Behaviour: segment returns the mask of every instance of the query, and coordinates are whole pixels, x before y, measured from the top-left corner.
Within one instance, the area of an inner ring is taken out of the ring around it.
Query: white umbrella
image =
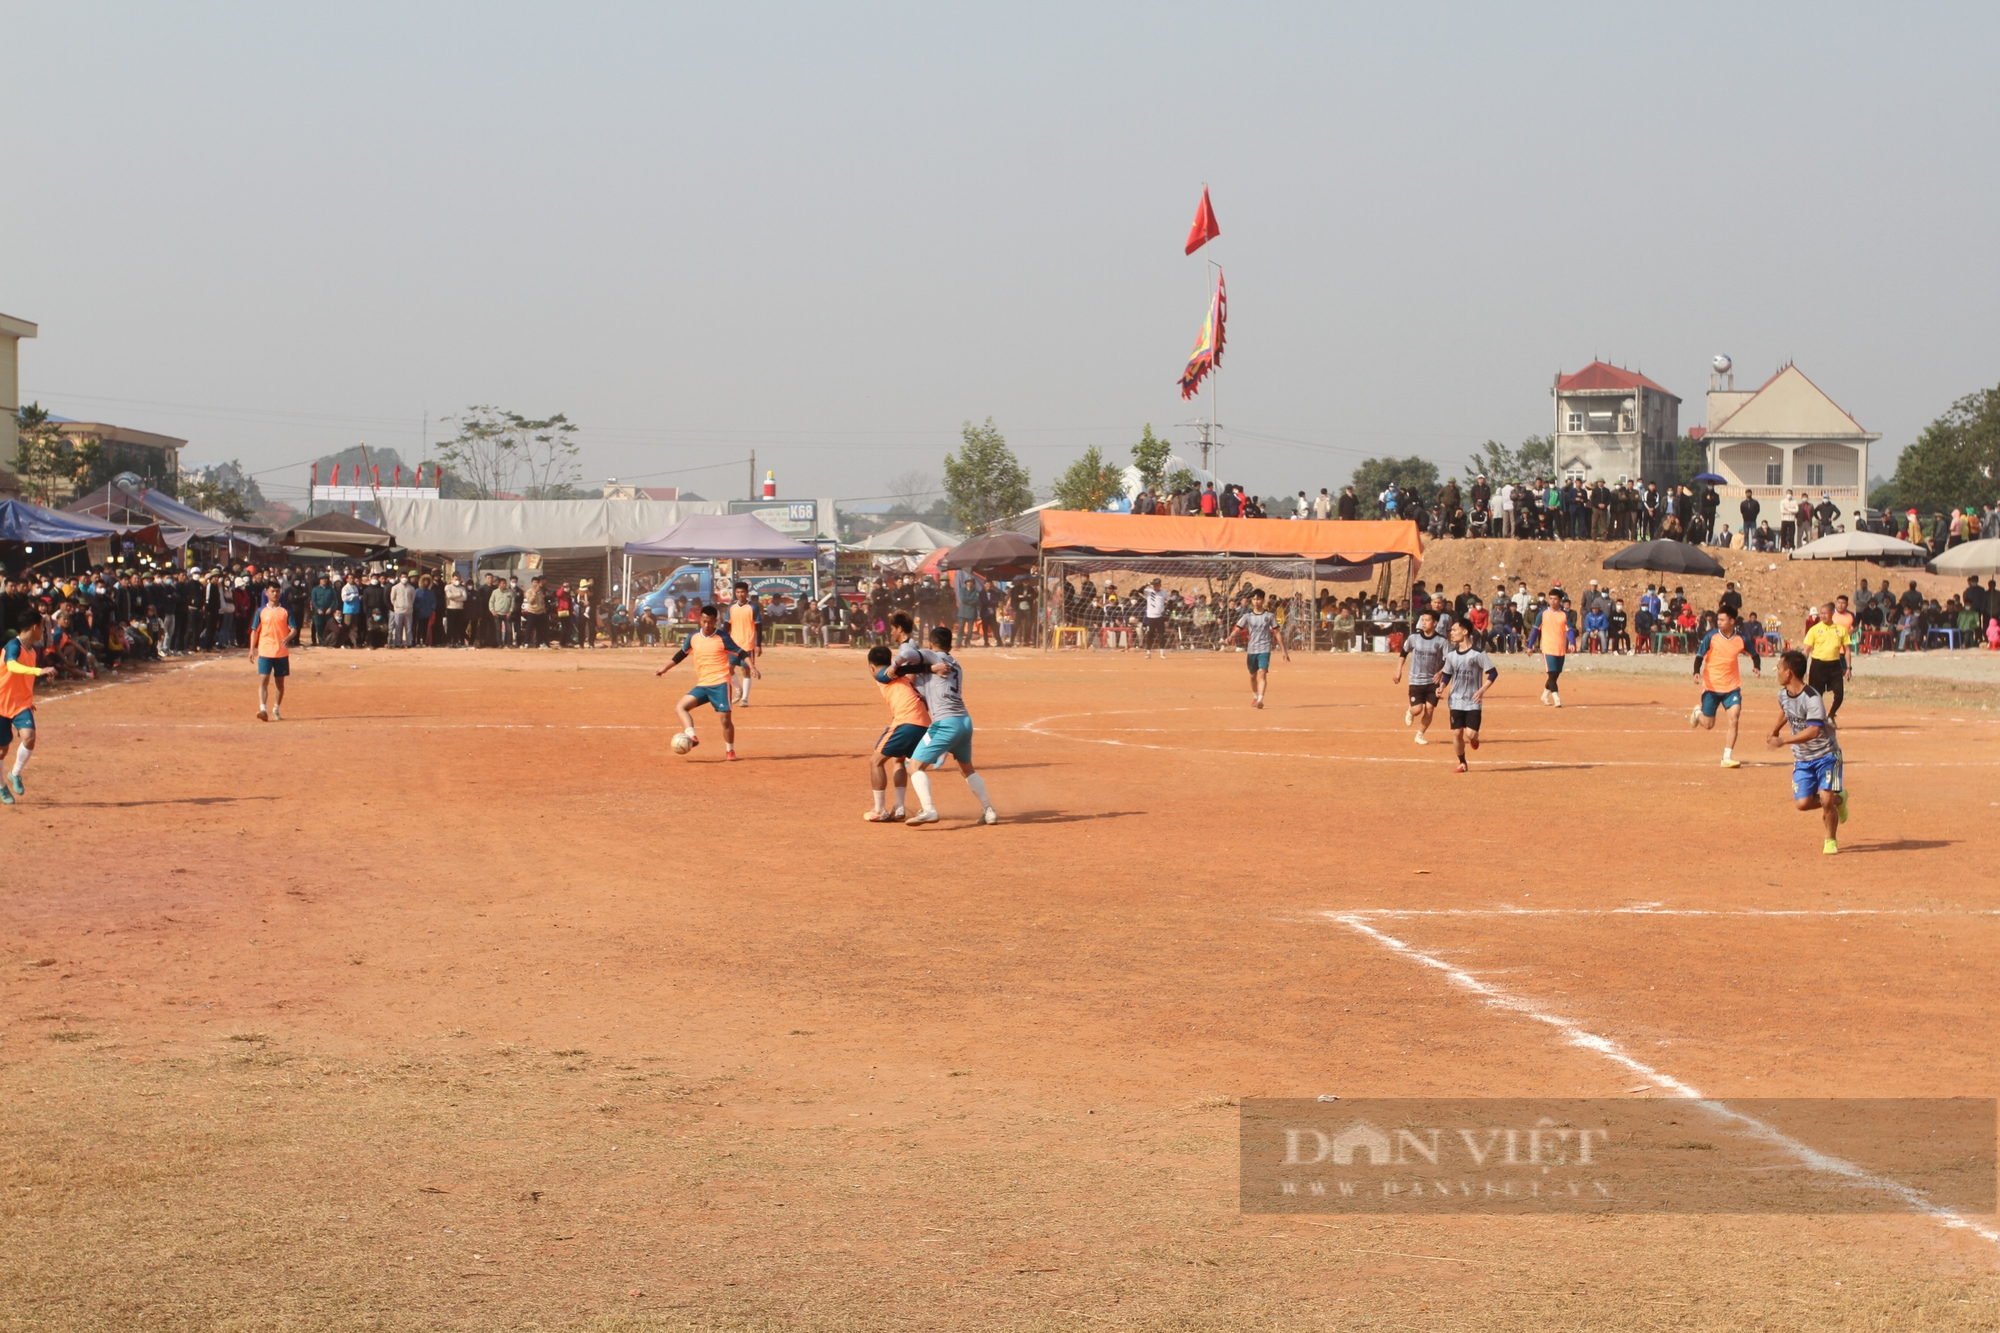
[[[1916,557],[1928,559],[1929,552],[1927,548],[1894,537],[1868,532],[1846,532],[1831,535],[1797,547],[1791,553],[1790,559],[1859,560],[1887,557]]]
[[[1892,557],[1916,557],[1921,561],[1930,558],[1927,548],[1894,537],[1868,532],[1846,532],[1833,534],[1795,548],[1790,554],[1793,560],[1838,560],[1854,562]]]
[[[1983,538],[1948,549],[1933,562],[1933,569],[1940,574],[1955,574],[1963,576],[1981,575],[2000,576],[2000,538]]]

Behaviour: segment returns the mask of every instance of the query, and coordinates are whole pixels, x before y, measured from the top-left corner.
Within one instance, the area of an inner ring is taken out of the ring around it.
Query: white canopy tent
[[[895,525],[854,544],[848,548],[886,554],[927,554],[933,550],[954,547],[966,541],[965,535],[948,532],[917,521],[911,521]]]
[[[478,551],[508,546],[528,547],[551,559],[574,559],[619,552],[624,546],[699,514],[727,513],[726,501],[584,500],[432,500],[382,497],[377,503],[382,525],[408,550],[463,558]]]

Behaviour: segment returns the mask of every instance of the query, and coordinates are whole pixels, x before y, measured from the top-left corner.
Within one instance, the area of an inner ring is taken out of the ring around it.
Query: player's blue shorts
[[[1547,673],[1551,676],[1559,676],[1567,658],[1563,655],[1545,655],[1545,660]]]
[[[270,675],[281,679],[289,676],[289,657],[272,657],[258,656],[257,661],[257,670],[259,675]]]
[[[1270,664],[1271,652],[1247,653],[1248,670],[1253,674],[1260,671],[1268,671]]]
[[[14,731],[31,732],[36,728],[32,709],[27,709],[12,717],[0,716],[0,748],[11,741]]]
[[[896,724],[882,732],[875,752],[887,758],[910,758],[926,736],[926,728],[915,724]]]
[[[1835,750],[1828,754],[1810,759],[1796,759],[1793,774],[1794,798],[1801,801],[1817,792],[1837,793],[1842,790],[1842,759],[1839,751]]]
[[[690,688],[687,695],[695,701],[690,707],[697,707],[706,702],[718,713],[726,713],[731,711],[730,698],[730,687],[727,683],[716,685],[697,685]]]
[[[1700,711],[1704,717],[1715,718],[1719,710],[1741,707],[1741,692],[1739,687],[1726,693],[1704,690],[1701,694]]]
[[[912,756],[919,764],[934,764],[949,756],[969,765],[972,761],[972,720],[966,716],[952,716],[934,720]]]

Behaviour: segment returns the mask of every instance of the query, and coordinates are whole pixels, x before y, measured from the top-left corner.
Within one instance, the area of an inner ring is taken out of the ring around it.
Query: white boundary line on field
[[[106,680],[83,688],[42,695],[36,699],[35,706],[39,708],[51,703],[56,703],[81,697],[108,689],[143,683],[165,676],[213,665],[226,659],[220,655],[198,661],[179,664],[160,671]]]
[[[1623,916],[1787,918],[1877,916],[1948,916],[1961,917],[2000,916],[2000,909],[1947,909],[1925,908],[1884,909],[1767,909],[1745,908],[1704,909],[1666,907],[1655,904],[1640,904],[1618,908],[1529,908],[1363,909],[1338,912],[1338,916],[1360,918],[1470,917],[1475,918],[1554,916]]]
[[[1313,754],[1295,750],[1277,751],[1224,749],[1163,744],[1075,734],[1046,729],[1048,724],[1071,718],[1100,718],[1142,713],[1201,711],[1182,707],[1178,709],[1133,709],[1048,715],[1019,725],[1018,730],[1047,739],[1187,754],[1372,764],[1422,764],[1444,766],[1437,755],[1359,755]],[[1496,761],[1484,760],[1483,767],[1490,769],[1500,766],[1530,768],[1618,767],[1714,769],[1712,762],[1677,761],[1672,759],[1634,760],[1585,758],[1552,760],[1509,757]],[[1847,761],[1847,768],[1945,768],[2000,767],[2000,760],[1923,763],[1911,761]],[[1746,759],[1745,768],[1783,767],[1783,759],[1769,763]],[[1290,735],[1311,729],[1273,728],[1263,729]],[[1432,744],[1450,747],[1448,729]],[[1601,734],[1586,730],[1579,735]]]
[[[1874,1189],[1891,1195],[1914,1212],[1927,1215],[1950,1228],[1968,1231],[1991,1244],[2000,1245],[2000,1231],[1930,1202],[1920,1191],[1841,1159],[1820,1152],[1756,1118],[1734,1110],[1721,1101],[1703,1096],[1697,1089],[1631,1056],[1617,1043],[1531,1001],[1480,980],[1471,973],[1368,924],[1363,913],[1330,911],[1326,917],[1401,956],[1442,974],[1456,988],[1473,995],[1490,1008],[1545,1024],[1560,1034],[1566,1043],[1598,1054],[1677,1097],[1694,1100],[1713,1115],[1738,1123],[1763,1142],[1788,1151],[1810,1169],[1837,1176],[1857,1188]]]

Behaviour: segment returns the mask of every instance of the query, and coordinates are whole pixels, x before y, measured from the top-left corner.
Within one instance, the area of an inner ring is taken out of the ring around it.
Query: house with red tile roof
[[[1614,481],[1624,478],[1666,482],[1677,480],[1676,463],[1680,398],[1641,373],[1596,360],[1568,375],[1557,372],[1552,390],[1555,420],[1554,434],[1556,469],[1562,475]]]

